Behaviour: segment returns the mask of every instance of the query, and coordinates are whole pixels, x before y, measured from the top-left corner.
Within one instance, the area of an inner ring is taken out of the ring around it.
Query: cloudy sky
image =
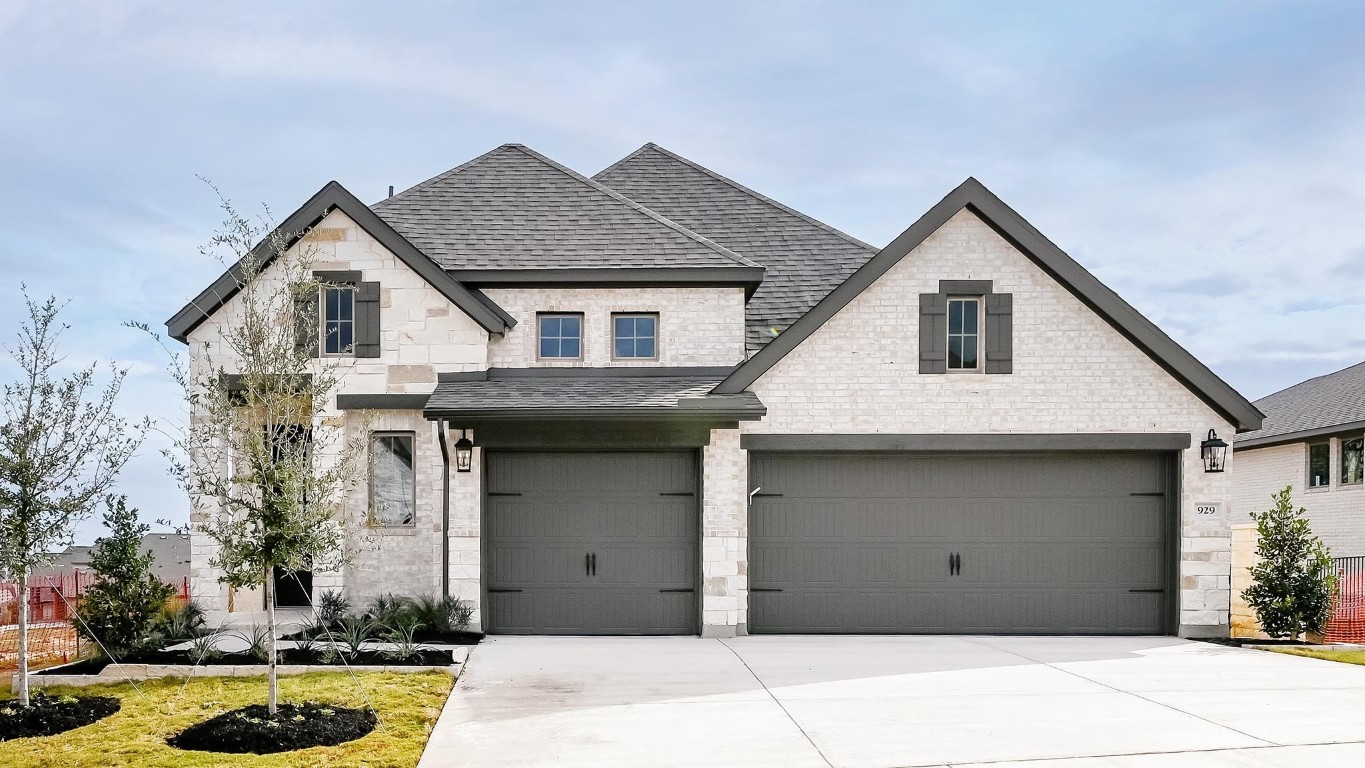
[[[122,321],[160,325],[220,269],[197,252],[218,222],[215,198],[195,176],[207,176],[243,207],[268,205],[282,218],[331,178],[371,202],[508,141],[523,142],[589,175],[649,140],[662,144],[874,244],[886,243],[965,177],[974,175],[1251,399],[1365,358],[1365,22],[1359,3],[1177,2],[1112,3],[926,2],[803,2],[569,3],[238,2],[226,4],[0,0],[0,336],[7,344],[20,317],[20,285],[71,299],[65,348],[72,363],[110,359],[132,368],[122,408],[131,415],[175,416],[177,394],[163,374],[163,353]],[[157,438],[128,471],[122,486],[146,518],[186,519],[186,503],[165,477]]]

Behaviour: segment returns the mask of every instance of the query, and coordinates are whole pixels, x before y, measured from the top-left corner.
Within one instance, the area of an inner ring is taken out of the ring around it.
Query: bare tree
[[[28,651],[29,612],[28,581],[34,569],[50,562],[50,552],[70,542],[75,525],[91,514],[95,505],[111,489],[119,473],[141,443],[149,423],[130,424],[115,413],[115,403],[127,371],[111,366],[108,382],[100,389],[94,363],[61,378],[57,372],[63,361],[56,350],[60,336],[68,327],[57,319],[65,304],[52,297],[38,303],[24,292],[28,318],[20,327],[15,345],[7,350],[19,368],[19,378],[4,386],[0,432],[0,571],[19,582],[19,704],[29,706]]]
[[[268,707],[273,716],[277,711],[277,657],[274,576],[277,569],[289,573],[315,569],[338,570],[349,560],[352,529],[344,513],[346,496],[356,483],[365,446],[362,429],[348,434],[342,418],[325,413],[345,371],[340,358],[318,356],[319,331],[318,298],[325,285],[313,277],[313,251],[301,233],[283,233],[264,218],[258,222],[242,215],[220,194],[225,221],[203,252],[227,263],[236,289],[201,338],[192,341],[188,359],[175,355],[171,373],[185,390],[189,422],[172,435],[173,449],[166,452],[172,472],[190,497],[194,513],[190,529],[218,545],[209,563],[223,572],[219,579],[232,589],[259,588],[264,594],[268,629]]]

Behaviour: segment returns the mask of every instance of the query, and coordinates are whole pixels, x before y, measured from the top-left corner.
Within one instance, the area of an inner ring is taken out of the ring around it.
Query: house
[[[1257,401],[1255,405],[1267,415],[1261,428],[1238,435],[1233,444],[1234,507],[1240,510],[1238,522],[1249,522],[1243,515],[1271,507],[1271,495],[1291,485],[1294,504],[1305,508],[1313,530],[1337,557],[1365,555],[1365,499],[1363,458],[1365,454],[1365,362],[1340,371],[1310,379]]]
[[[1228,631],[1230,478],[1205,469],[1200,441],[1261,427],[1260,412],[974,179],[962,183],[883,248],[869,245],[650,143],[589,179],[521,145],[505,145],[369,207],[332,181],[281,224],[317,250],[316,270],[355,289],[333,288],[318,344],[336,337],[354,308],[354,343],[337,350],[348,371],[328,419],[370,417],[370,475],[353,494],[351,512],[361,515],[372,493],[385,510],[374,540],[343,572],[309,574],[283,602],[306,601],[309,590],[343,589],[357,602],[382,592],[451,594],[476,605],[478,625],[488,632],[525,634],[1012,633],[1225,635]],[[202,355],[233,316],[235,281],[226,274],[168,321],[169,334]],[[214,545],[197,535],[191,549],[193,591],[211,610],[259,610],[260,596],[229,593],[210,566]]]

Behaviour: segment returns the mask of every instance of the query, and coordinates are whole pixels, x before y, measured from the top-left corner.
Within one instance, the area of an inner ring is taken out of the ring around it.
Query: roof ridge
[[[504,150],[520,148],[524,149],[524,145],[517,143],[504,143],[454,167],[440,173],[373,204],[371,208],[379,207],[451,177],[475,165]]]
[[[1285,393],[1302,386],[1338,375],[1357,367],[1365,366],[1365,361],[1361,361],[1347,366],[1341,369],[1309,378],[1269,394],[1254,402],[1259,403]]]
[[[852,244],[875,253],[881,249],[786,205],[755,190],[652,142],[648,143],[599,172],[593,178],[598,178],[617,168],[628,160],[648,150],[652,150],[681,163],[734,188],[762,202],[805,221]]]
[[[676,231],[681,234],[711,249],[741,266],[763,268],[761,265],[699,234],[671,220],[593,179],[585,176],[524,145],[516,144],[503,147],[514,148],[588,186]]]

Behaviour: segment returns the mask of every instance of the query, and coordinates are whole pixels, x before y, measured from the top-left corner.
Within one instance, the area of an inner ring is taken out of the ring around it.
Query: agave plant
[[[222,656],[222,651],[217,647],[223,634],[213,631],[201,634],[192,639],[189,645],[190,658],[197,664],[216,659]]]
[[[361,652],[363,644],[372,639],[374,631],[374,624],[365,617],[352,615],[341,620],[340,631],[336,633],[345,645],[349,654],[353,657]]]
[[[388,628],[392,628],[404,623],[404,619],[411,609],[411,600],[391,593],[381,593],[371,602],[367,615],[373,623]]]
[[[385,659],[400,662],[405,662],[419,657],[425,646],[415,641],[415,633],[418,627],[416,623],[409,622],[393,627],[385,634],[384,638],[388,645],[385,649],[380,652]]]
[[[263,663],[268,661],[269,632],[267,627],[253,625],[249,633],[243,632],[236,634],[247,643],[246,653]]]

